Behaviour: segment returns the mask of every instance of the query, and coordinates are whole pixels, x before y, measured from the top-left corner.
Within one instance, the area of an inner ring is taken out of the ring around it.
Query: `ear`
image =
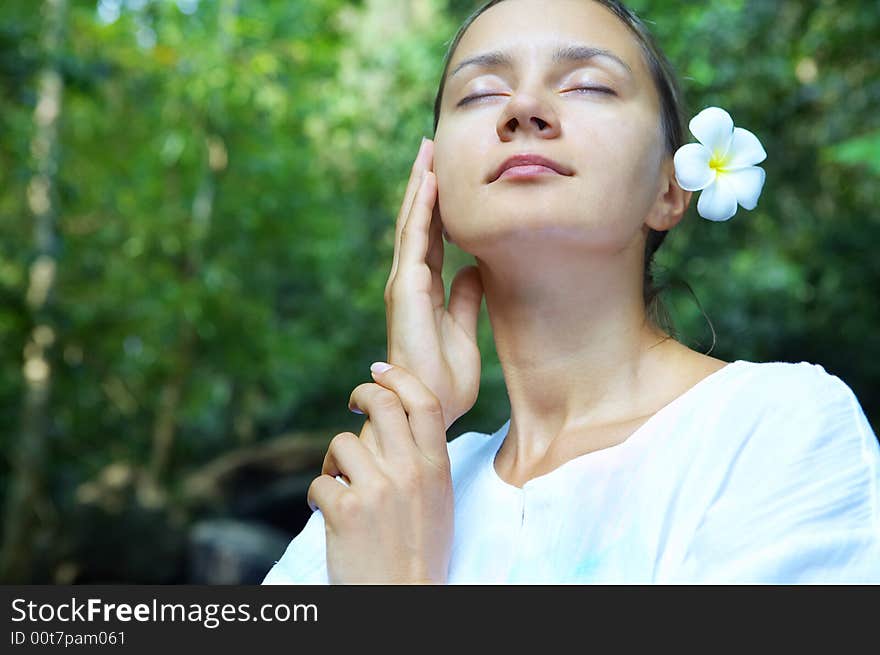
[[[661,178],[661,183],[655,203],[645,222],[647,226],[659,231],[665,231],[671,229],[682,219],[691,199],[693,192],[683,190],[678,184],[675,177],[673,157],[665,157]]]

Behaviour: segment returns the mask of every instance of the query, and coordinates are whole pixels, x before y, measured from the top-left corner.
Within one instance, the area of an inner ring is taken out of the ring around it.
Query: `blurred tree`
[[[25,391],[21,417],[21,426],[3,519],[4,532],[0,557],[0,579],[25,583],[31,576],[33,550],[39,523],[36,517],[49,509],[45,490],[48,441],[49,395],[53,371],[49,363],[49,351],[55,340],[55,328],[49,305],[55,284],[57,263],[56,240],[58,152],[58,125],[62,109],[63,82],[58,60],[65,28],[66,0],[45,0],[42,45],[43,66],[38,79],[37,101],[33,117],[33,136],[30,149],[34,170],[27,189],[27,202],[33,217],[34,251],[36,256],[30,266],[26,302],[33,327],[23,350],[23,371]]]

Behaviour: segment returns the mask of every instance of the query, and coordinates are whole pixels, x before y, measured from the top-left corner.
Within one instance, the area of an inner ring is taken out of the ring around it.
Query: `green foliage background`
[[[351,389],[369,378],[368,364],[385,356],[384,288],[393,252],[394,221],[420,137],[431,134],[431,108],[446,48],[461,20],[480,3],[457,0],[200,0],[72,0],[66,13],[62,55],[50,61],[39,40],[44,19],[38,1],[6,0],[0,6],[0,433],[0,493],[5,493],[22,427],[23,354],[33,323],[25,298],[34,251],[33,218],[28,202],[38,71],[47,64],[59,67],[64,83],[57,161],[57,282],[49,309],[53,330],[45,492],[49,510],[40,517],[45,561],[57,564],[51,537],[64,532],[79,489],[115,462],[145,467],[154,455],[158,433],[173,435],[160,483],[172,496],[182,475],[228,450],[302,428],[327,435],[360,426],[345,408]],[[880,7],[875,0],[712,0],[698,3],[634,0],[629,5],[646,20],[682,77],[690,115],[709,105],[723,106],[765,145],[767,180],[759,206],[727,223],[709,224],[691,209],[657,254],[667,277],[687,280],[713,323],[718,358],[817,362],[852,386],[874,427],[880,419],[880,256],[880,50]],[[506,392],[484,313],[480,337],[484,366],[480,397],[475,408],[452,428],[450,438],[466,430],[494,431],[508,416]],[[692,297],[675,288],[665,298],[686,343],[705,352],[713,336]],[[447,279],[471,258],[447,244]]]

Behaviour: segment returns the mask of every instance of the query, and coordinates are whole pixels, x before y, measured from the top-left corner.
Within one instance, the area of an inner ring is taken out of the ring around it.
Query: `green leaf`
[[[844,164],[855,165],[866,165],[876,175],[880,175],[880,129],[868,133],[825,148],[825,156],[831,161]]]

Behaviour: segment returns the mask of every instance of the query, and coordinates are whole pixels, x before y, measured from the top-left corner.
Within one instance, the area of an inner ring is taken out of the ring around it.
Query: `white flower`
[[[738,204],[750,211],[756,207],[766,176],[765,170],[755,165],[766,159],[766,152],[757,137],[749,131],[739,127],[734,128],[733,120],[726,111],[718,107],[708,107],[692,118],[689,124],[689,129],[700,143],[683,145],[674,155],[674,163],[676,179],[681,188],[688,191],[703,190],[698,200],[697,209],[700,216],[713,221],[726,221],[735,215]]]

